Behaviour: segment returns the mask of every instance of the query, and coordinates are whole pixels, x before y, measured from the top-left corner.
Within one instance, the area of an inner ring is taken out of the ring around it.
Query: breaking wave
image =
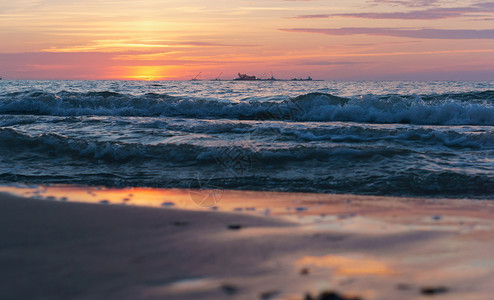
[[[73,138],[60,134],[52,133],[32,135],[9,128],[0,128],[0,141],[3,145],[2,150],[14,155],[20,151],[28,152],[39,155],[54,156],[70,155],[78,159],[92,159],[121,162],[139,159],[152,159],[165,160],[171,163],[186,163],[199,164],[225,162],[246,159],[253,161],[275,163],[314,160],[326,161],[336,158],[340,159],[346,157],[350,160],[376,156],[389,157],[396,155],[407,155],[412,151],[405,149],[392,149],[384,146],[380,147],[360,147],[334,146],[302,145],[294,144],[290,146],[277,148],[263,146],[259,147],[248,142],[242,141],[235,143],[211,140],[198,145],[184,142],[176,142],[156,144],[128,143],[113,141],[93,141],[82,138]]]
[[[15,114],[69,116],[97,115],[102,116],[135,116],[144,117],[159,116],[172,117],[261,120],[308,121],[324,122],[339,121],[375,123],[399,123],[423,125],[494,125],[494,91],[488,91],[451,94],[425,95],[371,95],[345,98],[323,93],[311,93],[284,100],[275,101],[271,99],[234,102],[178,97],[161,94],[150,93],[138,96],[107,91],[80,93],[63,91],[56,94],[42,91],[27,91],[6,94],[0,97],[0,114]]]

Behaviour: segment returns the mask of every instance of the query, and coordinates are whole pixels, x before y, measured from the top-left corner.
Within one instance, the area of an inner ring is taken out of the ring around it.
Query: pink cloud
[[[370,3],[375,5],[384,4],[398,5],[410,7],[411,7],[434,6],[438,4],[439,0],[388,0],[375,0]]]
[[[303,28],[281,29],[281,31],[292,32],[315,33],[330,35],[360,35],[383,36],[429,39],[494,39],[494,29],[475,30],[465,29],[409,29],[387,28],[376,28],[354,27],[347,28],[326,29],[312,28]]]
[[[202,46],[211,47],[254,47],[259,45],[247,44],[225,44],[221,43],[201,42],[196,42],[192,41],[190,42],[185,42],[174,44],[176,45],[193,46],[197,46],[204,47]]]
[[[472,13],[494,13],[494,2],[492,3],[480,3],[467,7],[445,8],[432,8],[424,10],[420,10],[405,12],[375,13],[356,13],[334,14],[315,14],[299,15],[291,18],[302,19],[314,19],[340,17],[372,19],[390,19],[413,20],[429,20],[451,18],[466,16],[471,16]]]

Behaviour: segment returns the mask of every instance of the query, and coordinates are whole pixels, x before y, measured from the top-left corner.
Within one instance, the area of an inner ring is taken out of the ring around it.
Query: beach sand
[[[205,191],[145,189],[110,189],[71,187],[34,187],[26,188],[0,187],[0,299],[361,299],[491,299],[494,292],[494,208],[493,201],[407,198],[209,190]]]

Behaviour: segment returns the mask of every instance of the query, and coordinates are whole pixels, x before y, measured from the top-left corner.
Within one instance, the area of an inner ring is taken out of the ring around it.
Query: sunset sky
[[[0,2],[0,76],[6,79],[136,79],[141,80],[190,79],[201,71],[200,79],[211,79],[221,75],[221,79],[230,79],[240,72],[262,77],[272,73],[278,78],[307,77],[330,80],[380,80],[384,79],[417,80],[494,80],[494,1],[416,0],[152,0],[131,1],[120,0],[17,0]]]

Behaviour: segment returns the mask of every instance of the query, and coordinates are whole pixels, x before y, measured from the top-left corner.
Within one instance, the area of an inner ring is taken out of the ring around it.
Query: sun
[[[154,81],[163,80],[169,79],[174,77],[173,68],[168,66],[130,66],[125,68],[121,74],[125,74],[121,77],[124,79],[133,80]]]

